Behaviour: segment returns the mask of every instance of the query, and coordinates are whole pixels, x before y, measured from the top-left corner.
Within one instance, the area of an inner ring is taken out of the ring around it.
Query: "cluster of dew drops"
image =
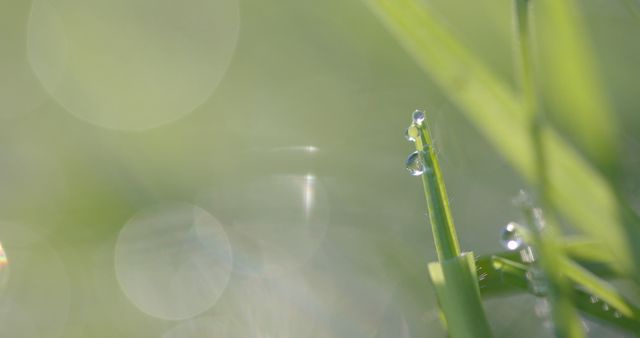
[[[423,125],[425,118],[425,112],[421,110],[415,110],[412,115],[412,122],[410,126],[405,129],[405,138],[410,142],[415,143],[416,139],[420,137],[420,131],[419,127]],[[429,168],[425,168],[424,162],[421,160],[420,152],[416,150],[409,155],[405,162],[406,170],[413,176],[420,176]],[[423,154],[425,151],[423,149]]]
[[[536,296],[543,297],[547,296],[548,287],[548,283],[543,271],[537,264],[535,250],[525,242],[523,234],[525,231],[524,226],[515,222],[511,222],[503,227],[500,233],[500,242],[505,249],[512,251],[520,250],[521,257],[524,263],[530,264],[530,266],[525,276],[526,276],[530,292]],[[596,304],[601,303],[600,308],[605,312],[611,311],[611,307],[605,302],[599,299],[597,296],[591,295],[589,300],[591,304]],[[536,306],[536,314],[548,321],[548,311],[538,311],[539,308],[548,306],[546,300],[544,300]],[[620,312],[614,310],[610,314],[617,319],[622,317]]]
[[[530,291],[535,295],[541,297],[546,295],[547,291],[547,283],[543,271],[537,266],[535,250],[529,245],[525,243],[523,234],[525,231],[522,225],[515,222],[511,222],[501,229],[500,237],[500,241],[503,247],[508,250],[513,251],[519,250],[523,261],[524,262],[531,265],[530,266],[525,276],[526,276]]]

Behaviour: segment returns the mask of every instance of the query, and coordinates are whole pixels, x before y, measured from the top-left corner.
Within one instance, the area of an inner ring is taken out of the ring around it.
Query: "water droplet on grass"
[[[521,188],[516,196],[512,199],[513,204],[517,207],[524,208],[532,208],[533,206],[533,200],[529,193]]]
[[[425,119],[425,112],[421,110],[417,110],[413,112],[412,117],[413,123],[415,123],[417,125],[422,125],[422,124]]]
[[[546,296],[548,289],[548,284],[544,273],[541,269],[536,267],[532,267],[527,271],[526,276],[529,285],[529,289],[534,295],[539,296]]]
[[[521,260],[525,263],[531,264],[535,262],[537,258],[537,254],[531,246],[524,246],[520,252]]]
[[[504,227],[501,231],[500,236],[500,241],[503,246],[507,249],[512,251],[521,248],[524,243],[523,239],[521,235],[520,225],[514,222],[511,222]]]
[[[425,171],[425,167],[418,151],[415,151],[409,155],[406,161],[406,168],[412,176],[418,176],[422,175]]]
[[[591,296],[590,297],[590,302],[593,304],[597,303],[599,301],[598,297],[597,297],[593,295]]]
[[[415,142],[416,140],[419,136],[419,132],[418,128],[414,125],[412,123],[412,125],[408,127],[405,131],[405,138],[410,142]]]
[[[543,212],[541,208],[533,208],[533,213],[535,224],[535,225],[539,231],[545,228],[546,224],[543,214]]]
[[[548,302],[545,298],[541,298],[536,301],[536,302],[534,306],[534,312],[537,317],[543,319],[548,319],[550,315],[551,310]]]
[[[411,136],[409,132],[409,128],[408,128],[406,129],[405,130],[405,139],[410,142],[415,142],[415,139]]]

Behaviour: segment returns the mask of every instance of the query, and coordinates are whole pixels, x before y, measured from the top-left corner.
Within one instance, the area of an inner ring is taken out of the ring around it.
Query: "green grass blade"
[[[441,262],[429,264],[429,271],[446,323],[447,329],[451,338],[490,338],[492,335],[481,303],[473,254],[465,252],[463,255],[445,260]]]
[[[419,124],[413,124],[409,127],[409,131],[415,139],[415,145],[420,159],[425,170],[421,176],[422,180],[425,197],[427,203],[428,213],[436,247],[437,254],[440,261],[459,256],[461,253],[455,229],[444,182],[438,160],[429,131],[427,127],[427,121],[424,121]]]
[[[535,166],[525,109],[517,96],[501,81],[484,66],[437,21],[425,7],[415,0],[365,0],[407,50],[506,158],[531,182],[535,179]],[[638,273],[640,258],[640,249],[634,250],[634,244],[640,242],[640,224],[635,214],[626,208],[606,179],[586,161],[553,130],[546,128],[540,132],[545,145],[550,200],[573,224],[594,238],[600,239],[614,256],[621,270]]]
[[[485,279],[483,280],[486,284],[480,286],[484,296],[486,296],[485,290],[490,290],[490,292],[500,292],[497,294],[523,293],[528,291],[527,280],[526,274],[528,270],[527,266],[519,262],[510,260],[509,258],[494,256],[485,256],[477,262],[478,268],[485,266],[492,266],[494,270],[488,269],[483,269],[479,271],[490,271]],[[573,289],[572,298],[580,312],[604,323],[607,323],[632,333],[640,331],[640,323],[634,315],[630,317],[614,310],[592,294],[577,287]],[[626,300],[622,300],[626,303],[626,306],[632,309],[635,315],[637,312],[637,308]]]
[[[544,87],[552,104],[555,120],[559,122],[563,129],[573,136],[582,149],[603,168],[608,169],[615,165],[618,153],[617,138],[617,124],[609,103],[598,81],[596,62],[593,60],[586,32],[580,17],[580,10],[574,0],[535,0],[535,4],[537,29],[540,47],[544,77]]]
[[[511,278],[518,275],[517,273],[506,274],[505,272],[511,269],[521,270],[526,272],[527,264],[523,261],[521,252],[515,251],[507,251],[490,255],[479,256],[476,260],[476,264],[479,277],[480,290],[483,297],[489,297],[521,292],[527,289],[527,285],[523,271],[522,278]],[[564,240],[562,244],[562,249],[570,260],[576,262],[579,266],[598,278],[606,280],[619,279],[627,276],[620,275],[618,271],[612,270],[610,266],[611,257],[601,250],[602,246],[595,242],[582,239],[575,239],[571,240]]]
[[[542,276],[535,277],[535,269],[529,272],[534,279],[530,281],[534,291],[542,287],[548,289],[548,298],[552,307],[551,313],[554,320],[554,329],[558,337],[580,338],[585,336],[578,312],[571,298],[572,287],[558,263],[564,260],[564,253],[558,240],[559,233],[554,222],[545,222],[539,209],[534,209],[525,204],[525,213],[529,226],[533,231],[528,236],[533,246],[540,255],[538,266],[544,270],[544,282],[538,279]],[[530,14],[531,4],[529,0],[515,0],[516,33],[515,38],[519,45],[524,107],[529,117],[529,135],[531,139],[536,163],[536,173],[535,186],[540,196],[543,205],[554,220],[555,208],[551,202],[548,175],[548,169],[545,144],[543,142],[541,130],[547,125],[544,112],[537,108],[538,97],[536,91],[536,82],[533,75],[533,68],[532,54],[530,46]],[[541,283],[548,284],[545,286],[534,285]],[[520,203],[526,203],[523,199]]]
[[[529,118],[534,120],[538,109],[537,87],[535,83],[535,76],[533,67],[531,35],[529,30],[530,24],[530,0],[514,0],[516,28],[515,37],[517,47],[517,58],[519,65],[519,70],[522,98],[524,108]]]
[[[450,336],[456,338],[478,338],[491,337],[491,332],[481,302],[478,280],[473,254],[469,253],[461,254],[444,182],[436,153],[425,119],[424,112],[416,111],[413,116],[413,121],[408,130],[408,134],[415,142],[415,146],[422,169],[421,175],[429,217],[439,262],[430,264],[429,271]]]
[[[536,251],[539,257],[536,264],[544,271],[544,281],[547,291],[547,296],[552,308],[551,312],[554,323],[554,329],[557,337],[574,338],[586,337],[578,312],[572,299],[572,284],[561,268],[561,263],[565,257],[561,244],[560,237],[554,222],[550,217],[543,218],[541,210],[533,207],[528,204],[523,204],[523,211],[526,222],[532,230],[532,240],[530,244]]]
[[[577,305],[581,312],[596,320],[609,324],[636,334],[640,331],[640,323],[637,319],[637,317],[628,317],[619,313],[619,312],[613,310],[598,299],[583,290],[575,289],[574,292],[574,298]]]
[[[581,238],[563,238],[563,250],[572,260],[577,261],[582,265],[595,264],[600,263],[613,265],[614,259],[607,250],[603,247],[602,243],[587,239]]]
[[[576,263],[564,257],[559,260],[560,265],[559,267],[563,274],[575,283],[582,286],[592,295],[597,297],[601,300],[605,302],[611,307],[623,315],[630,318],[637,318],[637,310],[631,305],[610,285],[597,277],[587,270]]]
[[[527,266],[522,262],[498,256],[492,255],[476,261],[476,265],[480,274],[480,289],[483,296],[498,295],[527,292],[528,288],[528,283],[526,277]]]

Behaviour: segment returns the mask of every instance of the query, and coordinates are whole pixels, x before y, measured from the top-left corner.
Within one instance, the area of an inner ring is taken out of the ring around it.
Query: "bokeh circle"
[[[197,206],[180,202],[171,202],[149,207],[137,213],[120,231],[115,248],[115,267],[116,275],[122,289],[131,302],[148,315],[163,319],[176,320],[191,318],[211,308],[217,301],[225,289],[229,280],[232,268],[232,259],[231,248],[224,230],[220,223],[210,214]]]
[[[239,33],[239,8],[237,0],[187,0],[179,2],[164,0],[34,0],[28,27],[28,55],[31,66],[49,94],[73,115],[96,125],[112,129],[127,130],[145,130],[173,121],[191,112],[210,96],[221,80],[231,61]]]

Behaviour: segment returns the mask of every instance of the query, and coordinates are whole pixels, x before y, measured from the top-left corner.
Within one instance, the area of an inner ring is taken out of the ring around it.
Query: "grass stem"
[[[425,171],[422,177],[423,187],[428,210],[428,214],[433,233],[438,257],[440,261],[459,256],[461,252],[445,187],[444,181],[430,133],[425,122],[415,126],[419,132],[416,141],[416,148],[420,155]]]
[[[529,130],[533,152],[535,167],[535,186],[541,200],[543,208],[547,213],[546,219],[542,218],[541,211],[535,209],[530,205],[526,205],[524,209],[528,224],[534,229],[536,246],[540,255],[540,264],[544,271],[548,286],[548,293],[552,309],[556,333],[559,337],[576,338],[585,337],[577,310],[571,298],[572,286],[559,269],[558,261],[563,261],[565,255],[558,241],[559,232],[554,228],[554,214],[550,196],[544,145],[542,135],[542,129],[544,125],[544,114],[538,107],[538,97],[534,70],[530,28],[531,24],[530,20],[531,0],[515,0],[516,38],[519,47],[518,51],[521,81],[522,98],[526,115],[529,119]]]

